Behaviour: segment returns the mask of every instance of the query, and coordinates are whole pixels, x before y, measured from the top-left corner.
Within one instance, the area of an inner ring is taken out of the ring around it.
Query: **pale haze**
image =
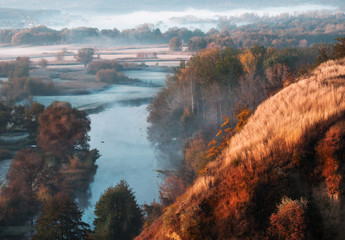
[[[193,30],[197,28],[207,32],[210,28],[216,28],[220,19],[235,16],[239,16],[246,13],[253,13],[262,16],[276,16],[283,13],[287,13],[292,15],[305,12],[316,11],[337,11],[341,5],[342,1],[334,1],[330,2],[321,0],[315,1],[255,1],[251,0],[237,1],[197,1],[182,1],[178,0],[172,1],[156,1],[152,0],[142,1],[126,1],[126,2],[114,0],[84,1],[51,1],[33,0],[29,1],[17,0],[8,1],[0,0],[0,9],[5,8],[24,9],[32,11],[43,10],[47,11],[54,10],[54,14],[50,13],[43,16],[43,14],[29,23],[20,26],[20,28],[36,26],[42,24],[54,29],[82,27],[92,27],[100,29],[112,29],[116,28],[120,30],[132,28],[145,23],[150,24],[154,27],[164,31],[172,27],[185,27]],[[19,28],[15,26],[8,26],[12,28]]]

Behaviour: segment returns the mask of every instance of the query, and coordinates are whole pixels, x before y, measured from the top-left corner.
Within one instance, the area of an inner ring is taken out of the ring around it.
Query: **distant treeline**
[[[59,30],[54,30],[43,26],[39,26],[22,30],[16,29],[5,29],[0,31],[0,40],[3,45],[21,45],[25,44],[38,45],[66,44],[73,43],[107,42],[121,44],[157,44],[168,43],[171,39],[176,37],[185,43],[189,42],[188,46],[193,45],[193,41],[200,45],[200,47],[190,47],[190,50],[199,50],[199,48],[204,48],[209,44],[214,43],[221,46],[225,46],[250,48],[255,45],[259,45],[267,47],[272,46],[279,48],[305,46],[310,46],[315,43],[322,42],[333,42],[335,37],[345,35],[345,13],[331,14],[324,14],[312,12],[308,14],[294,15],[282,14],[275,17],[259,17],[254,14],[245,14],[236,18],[233,17],[220,19],[218,28],[223,30],[212,29],[205,33],[198,29],[192,30],[185,28],[171,28],[163,33],[159,28],[155,28],[154,25],[144,24],[132,29],[127,29],[120,31],[117,28],[100,30],[96,28],[81,27],[70,29],[66,28]],[[234,24],[242,21],[251,23],[239,27]]]

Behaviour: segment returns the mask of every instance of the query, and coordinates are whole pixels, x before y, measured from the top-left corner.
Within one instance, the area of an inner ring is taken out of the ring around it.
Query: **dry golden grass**
[[[236,233],[239,239],[249,232],[254,231],[251,227],[256,226],[248,211],[254,206],[254,190],[263,201],[270,201],[274,204],[274,192],[281,188],[285,174],[280,168],[289,157],[295,148],[299,146],[308,131],[319,124],[343,115],[345,111],[345,60],[330,61],[321,65],[310,75],[300,79],[271,97],[260,105],[240,132],[233,136],[228,146],[217,160],[209,164],[206,176],[201,177],[180,197],[170,210],[164,214],[164,218],[169,220],[169,227],[174,229],[174,236],[168,234],[162,235],[161,226],[156,226],[156,237],[173,239],[186,237],[182,227],[189,222],[181,217],[191,209],[198,209],[201,205],[208,206],[208,214],[212,214],[210,223],[216,222],[216,233],[206,228],[207,224],[199,228],[190,230],[205,236],[215,234],[221,239],[236,238]],[[271,187],[273,192],[269,197],[265,195]],[[199,217],[201,221],[210,216]],[[282,163],[275,164],[278,159]],[[270,212],[269,208],[264,211]],[[144,237],[138,239],[149,239]]]
[[[217,161],[209,164],[209,169],[214,170],[209,172],[217,172],[233,163],[238,163],[245,160],[259,160],[265,158],[275,146],[277,141],[291,150],[295,147],[307,129],[317,123],[337,115],[345,110],[345,59],[335,61],[329,61],[319,66],[310,76],[299,79],[293,84],[279,92],[261,104],[250,118],[247,123],[239,133],[233,136],[228,146]],[[187,193],[187,196],[195,196],[204,191],[207,191],[206,184],[200,184],[199,179]]]
[[[194,198],[194,199],[198,197],[199,193],[202,192],[206,191],[211,187],[214,185],[214,180],[215,178],[211,176],[204,176],[198,178],[190,189],[183,196],[183,201],[187,202]]]
[[[328,80],[339,78],[345,78],[345,60],[339,61],[331,61],[323,64],[315,70],[311,76],[300,80],[296,83],[289,86],[267,100],[258,107],[254,115],[249,119],[247,124],[240,133],[234,136],[225,152],[224,157],[220,159],[222,167],[229,165],[234,159],[254,159],[258,160],[264,158],[274,146],[278,139],[283,139],[287,148],[293,148],[300,139],[307,128],[321,121],[336,115],[345,110],[345,85],[337,84],[333,84]]]

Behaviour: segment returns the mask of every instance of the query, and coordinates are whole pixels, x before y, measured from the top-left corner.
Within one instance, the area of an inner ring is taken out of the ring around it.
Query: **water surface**
[[[147,130],[148,124],[146,120],[148,114],[147,107],[150,100],[159,90],[159,87],[151,87],[120,85],[114,85],[108,89],[95,93],[86,95],[56,96],[43,96],[34,98],[39,102],[47,106],[56,100],[69,102],[75,107],[93,112],[89,116],[91,120],[90,143],[90,149],[97,148],[101,156],[97,161],[98,168],[93,181],[90,186],[90,190],[89,207],[85,209],[83,220],[92,225],[94,218],[94,207],[100,196],[108,187],[116,185],[122,179],[127,181],[135,194],[138,204],[151,203],[154,199],[158,200],[158,186],[156,170],[157,168],[157,162],[154,150],[147,138]],[[164,86],[166,72],[134,71],[124,73],[130,77]]]
[[[6,176],[9,169],[11,163],[11,159],[8,159],[0,161],[0,188],[6,184]]]

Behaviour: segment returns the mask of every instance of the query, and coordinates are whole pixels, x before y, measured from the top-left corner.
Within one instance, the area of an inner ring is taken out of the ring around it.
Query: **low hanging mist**
[[[251,22],[246,21],[242,21],[243,16],[254,15],[262,17],[272,17],[284,14],[294,15],[309,12],[328,13],[336,11],[337,7],[329,5],[305,4],[301,3],[300,5],[291,6],[258,8],[230,7],[213,10],[211,8],[197,9],[190,7],[176,10],[172,8],[156,10],[154,8],[130,9],[122,11],[107,11],[87,10],[86,11],[81,8],[64,9],[58,8],[40,10],[40,9],[31,10],[11,9],[0,9],[0,26],[7,28],[22,28],[31,27],[43,24],[50,28],[58,30],[63,28],[90,27],[101,29],[112,29],[116,28],[119,30],[129,29],[142,24],[147,23],[151,24],[153,28],[158,28],[162,31],[165,31],[172,27],[185,27],[192,30],[196,29],[200,29],[207,32],[210,28],[220,28],[220,23],[225,20],[231,19],[232,23],[238,25],[246,24]],[[12,18],[6,17],[8,14]]]

